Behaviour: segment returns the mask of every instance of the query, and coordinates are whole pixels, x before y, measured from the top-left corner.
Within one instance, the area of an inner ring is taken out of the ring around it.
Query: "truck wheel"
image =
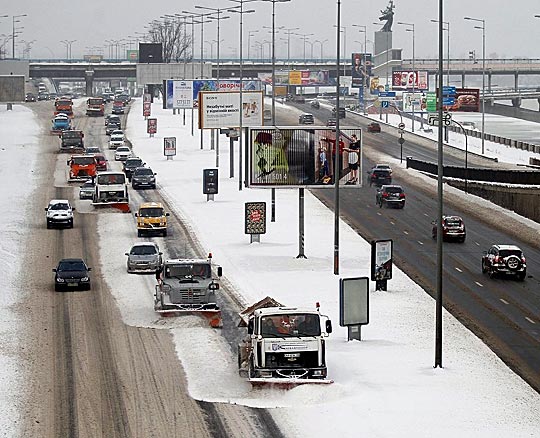
[[[69,228],[73,228],[73,220],[71,220],[68,225]]]
[[[163,237],[166,237],[167,235],[167,230],[164,230],[162,233]]]
[[[138,237],[142,237],[142,232],[143,231],[139,230],[136,232],[138,233]]]
[[[50,222],[48,220],[47,222],[47,229],[51,229],[52,227]]]

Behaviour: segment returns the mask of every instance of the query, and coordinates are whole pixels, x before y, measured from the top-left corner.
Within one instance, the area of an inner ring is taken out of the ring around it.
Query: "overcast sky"
[[[66,47],[60,40],[76,40],[72,46],[72,57],[78,58],[100,47],[107,57],[106,40],[119,40],[144,30],[144,25],[164,14],[179,13],[183,10],[197,11],[192,7],[196,4],[213,8],[235,6],[231,0],[202,0],[198,1],[160,0],[145,2],[134,0],[95,0],[89,1],[57,0],[50,2],[39,0],[19,0],[9,2],[5,1],[0,9],[0,15],[8,14],[8,18],[0,18],[0,35],[12,35],[13,15],[25,14],[16,25],[24,27],[16,40],[35,41],[29,56],[39,58],[66,57]],[[540,19],[534,17],[540,10],[540,0],[445,0],[445,20],[450,22],[450,49],[452,57],[466,57],[469,50],[475,50],[479,59],[482,51],[482,31],[474,28],[475,23],[462,19],[466,15],[486,20],[486,57],[523,57],[540,58],[540,48],[537,42],[540,37]],[[335,31],[337,4],[335,0],[293,0],[287,3],[276,4],[276,27],[299,28],[298,33],[311,34],[309,41],[324,40],[324,57],[335,56]],[[393,47],[403,49],[403,58],[412,58],[412,34],[395,22],[401,21],[415,24],[416,57],[434,57],[437,52],[437,25],[429,21],[438,18],[438,0],[394,0],[395,8],[393,32]],[[366,25],[368,29],[368,52],[372,51],[371,42],[374,38],[374,32],[383,26],[375,26],[381,10],[387,7],[389,0],[342,0],[342,24],[346,29],[346,52],[361,51],[361,45],[357,41],[364,42],[364,34],[351,24]],[[255,9],[256,13],[244,15],[244,56],[247,55],[247,30],[259,30],[251,37],[251,43],[271,39],[271,32],[261,26],[271,27],[272,3],[255,2],[244,4],[244,9]],[[239,39],[238,34],[239,25],[238,14],[232,14],[230,19],[221,21],[221,57],[236,56]],[[291,56],[303,57],[303,38],[292,35],[291,40]],[[205,41],[216,40],[216,22],[205,24]],[[281,40],[283,35],[276,35],[276,56],[286,57],[286,42]],[[315,58],[320,56],[320,44],[316,43],[313,50]],[[198,47],[200,31],[197,25],[196,42]],[[17,56],[21,56],[23,45],[18,45]],[[7,54],[11,58],[11,41],[9,41]],[[210,44],[205,44],[206,51],[210,57]],[[308,43],[306,57],[310,57],[311,49]],[[253,57],[256,51],[253,47],[249,53]],[[1,36],[0,44],[4,43],[6,36]]]

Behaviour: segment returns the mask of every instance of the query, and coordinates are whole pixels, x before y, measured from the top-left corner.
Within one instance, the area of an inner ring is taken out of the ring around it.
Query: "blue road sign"
[[[443,86],[443,97],[444,95],[449,96],[455,96],[456,92],[456,87],[454,86]]]
[[[396,92],[392,91],[384,91],[386,92],[379,91],[379,97],[388,98],[392,97],[396,97]]]
[[[443,97],[443,105],[446,106],[451,106],[455,104],[455,98],[453,97]]]
[[[384,108],[389,108],[390,104],[389,106],[389,101],[382,101],[381,103],[381,107]]]

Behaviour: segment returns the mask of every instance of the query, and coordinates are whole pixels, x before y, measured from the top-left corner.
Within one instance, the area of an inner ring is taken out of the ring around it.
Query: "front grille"
[[[297,352],[292,350],[282,353],[266,353],[266,362],[265,366],[269,368],[313,368],[319,366],[318,359],[318,351],[307,351]],[[286,357],[286,355],[295,354],[295,353],[299,355],[298,357]]]
[[[169,293],[171,302],[177,304],[202,304],[206,303],[206,294],[204,289],[193,289],[189,288],[191,289],[173,290]]]

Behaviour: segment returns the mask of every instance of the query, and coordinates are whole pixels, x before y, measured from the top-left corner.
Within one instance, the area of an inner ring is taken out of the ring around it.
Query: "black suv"
[[[131,180],[132,176],[134,170],[139,167],[143,167],[146,163],[143,162],[141,158],[137,157],[133,157],[126,159],[123,164],[123,169],[122,169],[126,176],[128,180]]]
[[[143,187],[147,187],[155,189],[156,187],[156,180],[155,176],[158,175],[152,171],[152,169],[145,167],[138,167],[132,172],[131,179],[133,189],[137,189]]]
[[[384,185],[388,185],[392,184],[392,173],[391,169],[383,168],[374,168],[368,172],[368,181],[370,185],[380,186]]]
[[[491,279],[498,274],[513,275],[520,281],[524,280],[526,276],[526,260],[520,248],[514,245],[492,245],[490,249],[483,254],[482,259],[482,273],[488,273]]]
[[[402,187],[398,185],[384,185],[377,191],[376,198],[376,205],[377,203],[381,209],[384,203],[385,207],[393,206],[400,208],[404,208],[405,202],[405,193]]]
[[[466,231],[464,222],[462,218],[458,216],[447,216],[443,215],[442,220],[442,231],[443,241],[455,240],[462,243],[466,240]],[[437,234],[437,222],[436,220],[432,222],[432,238],[436,240]]]
[[[91,270],[82,259],[73,258],[71,259],[64,259],[60,260],[56,268],[52,269],[55,274],[55,291],[65,290],[71,288],[90,290],[91,285],[90,280],[89,273]]]
[[[339,118],[341,119],[346,117],[346,111],[344,107],[340,107],[339,110]],[[336,108],[335,106],[332,110],[332,116],[336,117]]]

